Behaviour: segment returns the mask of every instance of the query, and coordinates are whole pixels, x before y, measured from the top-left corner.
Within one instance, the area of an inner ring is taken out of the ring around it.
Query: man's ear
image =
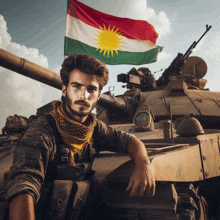
[[[67,88],[66,86],[62,84],[62,96],[65,97],[66,96],[66,92]]]

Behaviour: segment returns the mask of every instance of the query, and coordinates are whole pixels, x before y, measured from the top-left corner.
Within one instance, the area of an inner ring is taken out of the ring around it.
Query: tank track
[[[105,185],[104,194],[104,199],[103,199],[106,203],[106,209],[105,214],[107,220],[159,220],[196,220],[196,212],[200,211],[196,201],[197,196],[195,190],[192,184],[184,185],[179,184],[176,186],[172,183],[159,182],[157,185],[155,196],[151,198],[147,197],[131,198],[127,192],[121,188],[116,189],[116,186],[110,185]]]

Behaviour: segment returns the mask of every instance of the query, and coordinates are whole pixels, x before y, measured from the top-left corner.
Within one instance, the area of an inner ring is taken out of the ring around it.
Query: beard
[[[80,112],[73,109],[72,110],[71,103],[72,105],[72,101],[69,97],[66,91],[66,96],[64,98],[64,102],[65,104],[68,108],[72,114],[80,117],[84,117],[89,115],[92,111],[96,105],[97,102],[93,104],[93,105],[90,111],[88,112]],[[79,101],[75,101],[74,104],[81,103],[83,103],[89,107],[89,103],[88,105],[84,100],[77,100]]]

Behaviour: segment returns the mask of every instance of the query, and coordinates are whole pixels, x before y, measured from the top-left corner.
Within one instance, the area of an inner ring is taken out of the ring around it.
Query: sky
[[[220,1],[216,0],[108,0],[78,0],[81,2],[95,9],[111,15],[136,19],[145,20],[152,24],[159,34],[156,44],[163,47],[163,51],[158,56],[157,62],[151,64],[141,65],[150,69],[152,73],[155,73],[155,79],[159,78],[162,73],[161,69],[166,69],[179,52],[184,54],[193,41],[197,41],[204,32],[206,28],[206,24],[213,25],[211,29],[193,51],[192,56],[199,56],[206,62],[208,69],[206,76],[204,78],[208,80],[206,87],[213,91],[219,91],[220,73]],[[64,58],[64,42],[67,4],[66,0],[40,0],[36,1],[20,0],[0,0],[0,48],[58,73]],[[0,129],[4,127],[7,116],[16,114],[28,117],[33,114],[36,114],[36,109],[56,99],[60,99],[61,95],[61,91],[27,78],[23,76],[0,67]],[[102,91],[114,90],[115,96],[122,93],[126,90],[122,88],[123,83],[117,83],[117,75],[121,73],[126,73],[133,67],[138,68],[141,66],[125,65],[118,65],[112,66],[108,65],[110,76],[109,84]]]

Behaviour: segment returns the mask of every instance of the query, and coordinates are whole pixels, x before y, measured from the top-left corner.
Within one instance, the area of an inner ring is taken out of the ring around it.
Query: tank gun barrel
[[[190,47],[188,49],[183,56],[182,60],[183,58],[183,60],[187,59],[192,52],[193,50],[200,41],[204,36],[211,28],[213,26],[209,25],[211,26],[206,25],[206,30],[203,34],[199,39],[198,41],[194,41]]]
[[[111,95],[102,94],[100,97],[99,101],[98,102],[99,105],[105,108],[120,109],[120,110],[122,109],[126,109],[126,105],[127,106],[126,102],[123,98],[117,97],[115,97]]]
[[[132,121],[134,115],[140,101],[135,99],[134,97],[127,96],[127,95],[122,97],[118,96],[117,97],[110,95],[106,94],[102,94],[99,99],[97,104],[98,104],[96,108],[99,119],[107,123],[112,123],[109,121],[113,120],[113,121],[118,119],[123,121],[124,120],[128,120]],[[103,112],[106,112],[106,114],[102,115]]]
[[[54,72],[27,60],[23,58],[21,58],[2,49],[0,49],[0,66],[16,72],[20,74],[28,77],[43,83],[50,86],[61,90],[62,86],[62,83],[59,74],[58,74]]]

